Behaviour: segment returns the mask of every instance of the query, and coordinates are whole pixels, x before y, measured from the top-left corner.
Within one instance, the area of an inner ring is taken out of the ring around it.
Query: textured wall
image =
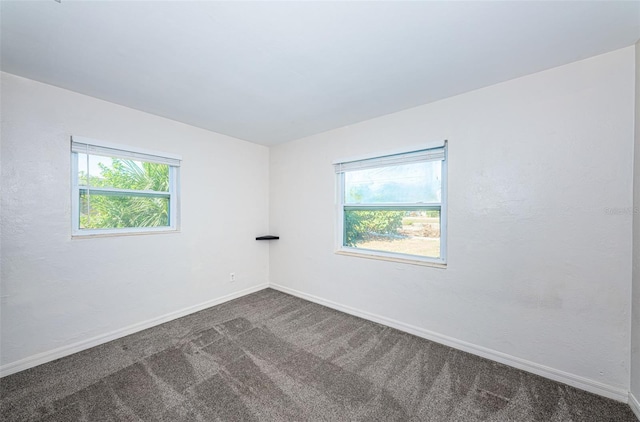
[[[268,227],[268,148],[238,140],[22,78],[2,73],[2,251],[1,364],[7,364],[43,352],[85,340],[267,282],[268,272],[268,246],[255,241],[255,236],[266,232]],[[181,180],[181,233],[127,236],[71,240],[70,135],[78,135],[182,155]],[[229,272],[236,272],[237,282],[229,283]]]
[[[634,51],[631,47],[387,116],[273,147],[270,154],[270,230],[282,238],[271,245],[270,282],[469,343],[604,384],[624,394],[629,384],[631,265],[631,214],[619,211],[632,207],[632,183]],[[448,269],[439,269],[334,254],[335,178],[331,162],[344,158],[414,146],[441,139],[449,139],[449,208]]]
[[[631,330],[632,334],[631,367],[631,391],[640,406],[640,41],[635,46],[635,126],[634,165],[634,197],[633,230],[633,283],[632,306],[632,325]],[[636,409],[640,418],[640,407]]]

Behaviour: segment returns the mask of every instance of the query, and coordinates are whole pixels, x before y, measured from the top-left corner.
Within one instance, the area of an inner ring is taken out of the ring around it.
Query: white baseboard
[[[195,305],[135,324],[104,334],[72,344],[45,352],[36,354],[23,359],[0,366],[0,377],[2,377],[27,369],[64,357],[78,352],[158,325],[202,310],[243,296],[269,287],[268,283],[264,283],[259,285]]]
[[[556,381],[596,394],[626,403],[630,401],[628,389],[611,386],[597,381],[572,374],[500,352],[457,339],[428,330],[338,303],[280,285],[269,283],[271,288],[365,319],[375,322],[442,344],[510,366]]]
[[[628,402],[633,412],[640,422],[640,402],[630,391],[629,395]]]

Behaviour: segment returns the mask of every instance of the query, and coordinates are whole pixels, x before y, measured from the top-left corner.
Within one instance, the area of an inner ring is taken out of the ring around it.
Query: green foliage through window
[[[344,215],[345,232],[344,241],[345,246],[355,247],[359,243],[376,236],[395,235],[402,226],[402,222],[405,212],[401,211],[377,210],[345,210]]]
[[[89,186],[80,186],[80,229],[87,229],[149,227],[169,226],[169,214],[170,210],[169,197],[169,165],[115,158],[111,158],[111,165],[104,164],[104,160],[96,165],[100,168],[99,175],[92,174],[88,177],[86,173],[81,171],[78,177],[80,185],[86,185],[88,179]]]

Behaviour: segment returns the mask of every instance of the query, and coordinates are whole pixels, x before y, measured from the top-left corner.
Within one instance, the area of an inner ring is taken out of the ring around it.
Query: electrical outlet
[[[233,273],[230,273],[230,282],[235,282],[236,278],[236,277],[235,273],[231,272]]]

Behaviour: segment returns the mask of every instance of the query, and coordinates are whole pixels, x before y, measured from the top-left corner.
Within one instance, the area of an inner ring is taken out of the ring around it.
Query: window
[[[96,141],[85,138],[73,137],[71,144],[72,168],[72,235],[85,235],[175,231],[178,227],[178,192],[180,157],[174,155],[153,152]]]
[[[446,264],[446,143],[440,147],[366,159],[335,163],[338,182],[338,231],[339,253],[354,254],[362,256],[416,263],[435,264]]]

